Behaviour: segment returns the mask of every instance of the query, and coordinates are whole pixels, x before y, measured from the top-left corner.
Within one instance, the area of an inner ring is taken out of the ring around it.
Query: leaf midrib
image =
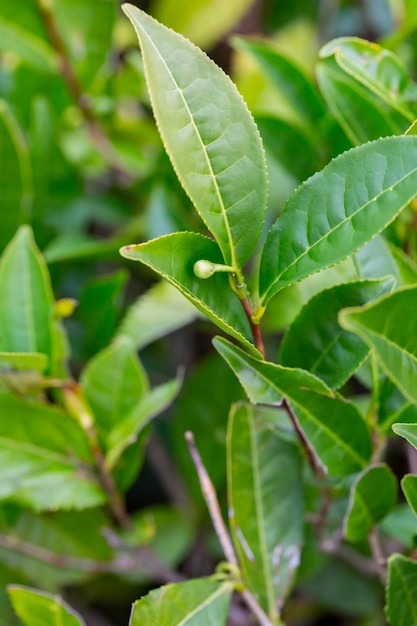
[[[236,270],[240,269],[237,264],[232,236],[226,208],[223,199],[221,195],[216,176],[214,173],[210,159],[204,142],[198,129],[187,101],[184,95],[183,89],[181,89],[165,60],[162,56],[151,38],[142,26],[141,31],[148,40],[165,67],[168,74],[172,80],[183,102],[184,106],[191,121],[191,124],[200,143],[214,186],[216,195],[218,200],[225,226],[231,255],[231,264]],[[206,222],[203,214],[199,209],[199,212],[204,222]],[[143,64],[147,67],[146,59]],[[174,163],[176,160],[171,156]],[[207,227],[211,230],[208,224],[206,223]],[[147,80],[150,84],[150,79]],[[149,77],[149,70],[147,72]]]
[[[298,256],[279,274],[274,282],[269,288],[265,295],[272,289],[274,285],[279,284],[282,279],[289,271],[295,265],[302,259],[312,250],[318,246],[331,235],[333,234],[348,222],[352,220],[355,216],[361,212],[366,210],[368,206],[378,201],[383,195],[392,191],[405,180],[417,173],[417,166],[404,176],[388,187],[383,190],[342,220],[333,228],[328,231]],[[390,223],[401,210],[411,199],[407,199],[397,210],[388,223]],[[417,190],[416,192],[413,197],[417,194]],[[360,245],[355,248],[358,249]]]

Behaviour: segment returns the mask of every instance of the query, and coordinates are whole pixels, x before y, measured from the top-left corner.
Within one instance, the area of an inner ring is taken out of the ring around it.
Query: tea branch
[[[216,492],[212,482],[204,465],[194,440],[194,436],[192,432],[186,431],[185,436],[194,465],[197,472],[203,496],[207,505],[212,522],[224,553],[228,562],[237,568],[239,567],[237,557],[229,534],[222,516]],[[257,601],[254,595],[248,589],[244,588],[239,590],[246,604],[258,620],[261,626],[274,626],[271,621]]]

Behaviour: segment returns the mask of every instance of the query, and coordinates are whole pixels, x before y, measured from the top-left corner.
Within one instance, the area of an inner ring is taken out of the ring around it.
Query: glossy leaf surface
[[[215,347],[235,372],[252,403],[277,404],[285,395],[295,412],[299,423],[307,439],[330,474],[343,475],[363,469],[371,455],[371,443],[368,429],[358,409],[352,404],[335,396],[325,383],[305,370],[287,368],[254,359],[225,340],[217,337],[213,342]]]
[[[303,502],[300,454],[296,446],[279,438],[271,425],[263,419],[262,411],[241,403],[232,408],[229,419],[227,452],[228,458],[228,487],[229,519],[245,580],[267,614],[276,619],[279,600],[285,597],[299,563],[302,534]]]
[[[47,593],[15,585],[9,585],[8,591],[14,610],[25,626],[61,626],[85,626],[84,620],[65,602],[57,596],[53,596]]]
[[[388,560],[388,577],[386,591],[386,605],[385,609],[386,615],[391,626],[414,626],[417,622],[417,606],[415,600],[417,593],[417,563],[414,561],[400,554],[394,554]]]
[[[417,388],[415,383],[417,375],[417,319],[415,313],[415,308],[417,300],[417,289],[416,286],[399,290],[372,303],[360,309],[349,309],[341,313],[340,322],[343,327],[356,333],[374,349],[383,369],[389,377],[405,396],[413,402],[417,404]]]
[[[341,309],[348,306],[360,306],[390,290],[394,283],[394,279],[389,278],[381,281],[367,281],[355,282],[339,285],[323,291],[315,296],[304,306],[286,334],[281,349],[281,361],[284,366],[303,368],[314,374],[326,382],[331,388],[339,388],[356,370],[369,353],[369,347],[358,336],[342,329],[338,321],[338,314]]]
[[[230,288],[229,279],[225,273],[217,273],[206,280],[197,278],[194,273],[193,268],[197,260],[207,260],[213,263],[223,263],[219,247],[210,239],[195,233],[183,232],[165,236],[143,244],[127,246],[121,249],[121,255],[128,259],[141,262],[149,266],[172,284],[196,306],[200,311],[206,315],[223,330],[240,341],[248,348],[253,351],[255,347],[250,343],[252,339],[249,324],[238,298]]]
[[[356,542],[365,538],[371,530],[373,525],[383,519],[395,505],[397,497],[397,479],[387,465],[372,466],[363,471],[357,478],[351,490],[349,505],[344,521],[344,533],[347,540],[351,542]]]
[[[232,591],[232,586],[227,583],[220,583],[206,579],[196,579],[181,583],[168,585],[152,591],[146,596],[136,602],[133,606],[130,622],[130,626],[154,626],[158,624],[166,626],[199,626],[203,624],[209,626],[224,626],[227,618]]]
[[[124,9],[136,30],[141,46],[147,80],[155,117],[166,148],[180,181],[221,248],[225,263],[240,271],[258,243],[266,207],[267,186],[265,161],[259,133],[247,108],[230,79],[202,52],[181,36],[175,33],[132,5],[124,5]]]
[[[299,187],[290,198],[282,214],[270,231],[263,251],[260,273],[260,293],[264,304],[277,291],[343,259],[357,250],[394,219],[401,209],[416,195],[417,183],[417,137],[401,137],[384,138],[353,149],[341,155]]]

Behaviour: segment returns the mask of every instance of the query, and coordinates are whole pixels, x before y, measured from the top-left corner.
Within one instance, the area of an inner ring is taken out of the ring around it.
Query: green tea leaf
[[[403,477],[401,481],[401,485],[403,492],[410,507],[417,517],[417,476],[412,474],[408,474]]]
[[[167,383],[154,388],[141,398],[128,415],[115,424],[108,434],[106,441],[106,446],[107,452],[106,459],[106,463],[110,469],[114,466],[125,449],[130,445],[136,441],[139,435],[151,419],[166,409],[172,402],[178,393],[181,386],[181,379],[176,379]]]
[[[262,256],[260,274],[260,289],[263,305],[279,290],[343,259],[353,253],[391,222],[416,194],[417,184],[417,137],[400,137],[384,138],[353,149],[341,155],[299,187],[290,198],[282,214],[269,233]]]
[[[132,5],[126,4],[123,8],[136,30],[142,50],[146,75],[155,117],[166,148],[180,181],[221,248],[225,262],[239,272],[252,253],[258,241],[266,208],[267,190],[265,159],[258,131],[247,108],[230,79],[201,51],[181,36],[175,33]]]
[[[413,447],[417,449],[417,424],[409,423],[395,423],[392,427],[393,431],[398,435],[406,439]]]
[[[394,507],[397,497],[397,479],[386,464],[368,467],[359,474],[352,487],[348,509],[344,521],[344,534],[348,542],[356,542],[366,538],[374,524],[382,520]]]
[[[281,357],[282,365],[290,367],[299,367],[309,371],[323,380],[332,388],[339,388],[356,370],[365,359],[369,352],[369,347],[357,336],[342,329],[338,322],[338,313],[343,307],[363,305],[388,291],[393,287],[394,279],[390,277],[379,281],[360,281],[339,285],[323,291],[312,298],[302,309],[286,334],[281,347]]]
[[[197,278],[193,270],[194,264],[200,260],[207,260],[213,263],[223,263],[220,250],[214,241],[196,233],[184,232],[167,235],[143,244],[126,246],[121,249],[121,255],[128,259],[141,262],[149,266],[172,284],[193,303],[196,308],[208,317],[224,331],[237,339],[251,351],[255,351],[250,328],[239,299],[230,287],[228,276],[224,273],[218,273],[206,280]]]
[[[385,612],[391,626],[414,626],[417,622],[417,606],[415,600],[417,593],[417,562],[397,553],[388,558],[388,576],[386,590],[386,601]]]
[[[417,300],[417,287],[413,286],[399,290],[372,303],[360,309],[349,309],[342,312],[339,319],[342,326],[348,330],[358,334],[375,352],[382,367],[388,376],[406,397],[413,402],[417,404],[417,388],[415,383],[417,374],[417,323],[415,313],[415,304]]]
[[[31,230],[23,225],[4,252],[0,262],[0,345],[3,352],[37,352],[51,356],[52,352],[52,320],[54,309],[54,302],[48,273],[46,265],[35,244]]]
[[[228,456],[228,488],[229,518],[245,581],[264,609],[274,621],[278,617],[277,607],[288,592],[291,582],[299,563],[302,538],[303,501],[300,456],[298,448],[292,444],[279,438],[270,425],[263,419],[262,411],[243,404],[232,407],[229,419],[227,452]]]
[[[134,344],[126,337],[121,336],[92,359],[82,373],[81,382],[87,400],[93,411],[98,428],[106,434],[133,410],[149,389],[149,385],[146,373],[137,356]]]
[[[414,100],[417,93],[417,85],[411,82],[407,69],[396,55],[377,44],[356,38],[343,37],[330,42],[323,47],[320,52],[320,58],[334,57],[339,67],[356,81],[366,87],[375,96],[388,106],[396,111],[406,120],[411,123],[415,120],[415,115],[408,103]]]
[[[300,427],[322,463],[332,475],[345,475],[363,469],[371,455],[371,443],[369,431],[356,406],[336,396],[326,384],[308,372],[300,369],[292,369],[254,359],[222,338],[215,338],[213,344],[238,377],[251,402],[276,405],[285,396],[296,414]]]
[[[139,297],[129,309],[125,317],[122,321],[117,331],[117,335],[129,336],[139,350],[154,341],[192,322],[198,315],[197,309],[174,287],[167,282],[163,281],[151,286],[147,292]]]
[[[85,626],[84,620],[65,602],[60,598],[47,593],[16,585],[8,585],[8,591],[14,610],[25,626],[61,626]]]
[[[167,585],[152,591],[134,604],[129,625],[134,626],[154,626],[158,624],[170,626],[222,626],[226,624],[233,587],[230,583],[221,583],[205,579],[196,579],[181,583]]]
[[[31,353],[5,352],[0,352],[0,370],[5,367],[20,370],[34,370],[39,372],[43,372],[46,370],[48,363],[48,357],[44,354],[35,352]]]
[[[16,230],[21,224],[30,220],[32,200],[32,173],[29,152],[23,133],[8,104],[0,98],[0,143],[2,154],[0,173],[1,212],[0,217],[0,249],[1,251],[15,234]],[[0,19],[0,40],[1,38],[1,17]]]

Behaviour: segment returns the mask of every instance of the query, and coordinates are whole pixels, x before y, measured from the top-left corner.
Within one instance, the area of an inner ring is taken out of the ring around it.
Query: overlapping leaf
[[[16,585],[9,585],[8,591],[14,610],[25,626],[61,626],[85,626],[84,620],[65,602],[60,598],[47,593]]]
[[[277,619],[279,601],[285,597],[299,563],[302,534],[303,502],[300,455],[296,446],[279,438],[268,423],[263,420],[262,411],[247,405],[236,405],[230,413],[228,429],[228,486],[229,518],[245,581],[266,612],[273,620]]]
[[[222,338],[215,338],[214,345],[236,374],[252,403],[275,404],[279,403],[283,396],[287,398],[295,412],[302,430],[319,458],[330,474],[339,474],[344,475],[364,468],[371,454],[371,443],[369,431],[358,409],[352,404],[336,396],[324,382],[304,370],[287,368],[254,359]]]
[[[404,288],[380,299],[360,309],[348,309],[340,314],[340,322],[343,327],[357,334],[373,348],[383,368],[394,383],[407,398],[417,404],[417,388],[416,384],[417,370],[417,319],[415,313],[417,298],[417,287],[413,286],[408,288]]]
[[[160,624],[166,626],[217,626],[224,626],[227,618],[233,586],[229,583],[221,583],[207,579],[196,579],[182,583],[167,585],[152,591],[133,605],[129,626],[153,626]]]
[[[357,250],[392,221],[417,193],[417,137],[386,137],[353,149],[341,155],[299,187],[290,198],[282,214],[270,231],[263,252],[260,271],[260,291],[263,304],[279,290],[345,258]]]
[[[371,530],[373,525],[383,519],[395,505],[397,497],[397,482],[394,475],[387,465],[382,464],[366,468],[357,478],[351,490],[349,505],[344,521],[344,533],[347,540],[353,542],[359,541],[365,538]]]
[[[394,279],[388,278],[378,281],[360,281],[339,285],[323,291],[316,295],[304,306],[286,334],[281,349],[281,355],[282,365],[292,367],[300,367],[309,371],[325,381],[331,388],[338,388],[351,376],[364,360],[369,352],[369,348],[358,336],[341,329],[337,317],[340,310],[345,307],[365,304],[390,290],[394,283]]]
[[[267,186],[265,161],[259,134],[246,106],[230,79],[202,52],[181,36],[175,33],[132,5],[124,5],[124,9],[135,28],[140,42],[154,113],[167,151],[182,184],[220,246],[226,264],[240,270],[253,251],[259,239],[266,207]]]
[[[417,517],[417,476],[412,474],[408,474],[403,477],[401,481],[401,485],[403,492],[410,507],[413,511]]]
[[[417,593],[417,562],[399,554],[394,554],[388,560],[388,577],[386,589],[386,605],[385,609],[386,615],[391,626],[414,626],[417,622],[417,606],[415,600]]]
[[[194,273],[193,268],[196,261],[204,259],[215,263],[223,263],[219,247],[210,239],[196,233],[184,232],[171,234],[142,244],[127,246],[121,249],[122,256],[131,260],[139,261],[149,266],[176,287],[182,293],[203,313],[207,316],[224,331],[242,342],[249,350],[254,351],[251,332],[248,321],[237,296],[231,289],[227,275],[223,273],[217,273],[210,278],[205,280],[197,278]]]

